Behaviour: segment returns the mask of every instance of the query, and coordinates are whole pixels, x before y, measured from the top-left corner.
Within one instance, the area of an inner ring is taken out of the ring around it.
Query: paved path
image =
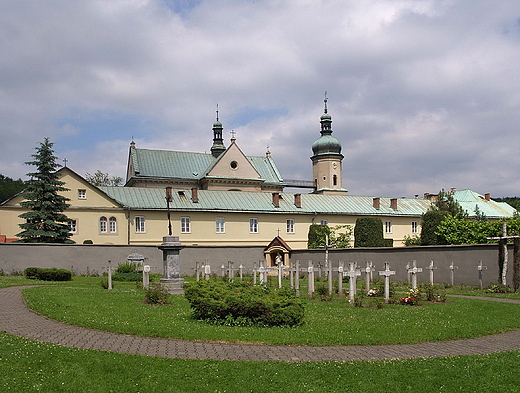
[[[0,331],[36,340],[85,349],[94,349],[121,353],[171,358],[194,359],[273,361],[293,362],[322,361],[328,360],[337,361],[398,359],[428,357],[443,357],[461,355],[483,354],[520,349],[520,330],[479,338],[440,342],[403,345],[351,346],[332,346],[320,347],[214,343],[140,337],[94,330],[68,325],[39,315],[27,308],[21,295],[22,287],[0,288]],[[478,298],[480,299],[519,303],[520,301],[504,299]]]

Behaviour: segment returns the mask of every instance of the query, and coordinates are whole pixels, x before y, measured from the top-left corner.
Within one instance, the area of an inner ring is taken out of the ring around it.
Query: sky
[[[494,197],[520,196],[520,1],[514,0],[218,0],[0,0],[0,174],[21,179],[35,168],[24,164],[46,136],[52,140],[58,161],[82,175],[98,170],[125,178],[130,141],[134,140],[138,148],[210,152],[217,104],[227,146],[233,129],[239,146],[246,155],[264,156],[268,148],[284,179],[312,180],[311,147],[319,135],[325,90],[334,136],[343,144],[343,185],[352,195],[411,197],[450,188],[469,189]]]

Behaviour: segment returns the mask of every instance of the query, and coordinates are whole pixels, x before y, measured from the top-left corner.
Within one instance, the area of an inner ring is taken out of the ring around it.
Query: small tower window
[[[238,165],[238,163],[236,161],[232,161],[230,164],[231,169],[237,169]]]
[[[333,185],[336,186],[337,186],[337,176],[335,173],[333,176]]]

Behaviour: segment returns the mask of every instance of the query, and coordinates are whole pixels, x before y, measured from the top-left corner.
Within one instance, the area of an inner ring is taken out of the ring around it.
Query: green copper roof
[[[280,193],[281,198],[278,207],[273,206],[272,194],[268,192],[214,191],[198,190],[198,204],[192,201],[191,190],[173,190],[173,200],[170,206],[172,210],[209,211],[224,211],[272,213],[311,214],[317,213],[322,214],[369,215],[400,216],[414,216],[418,217],[426,211],[430,205],[429,201],[421,199],[398,199],[398,210],[390,208],[390,198],[381,198],[381,209],[373,208],[373,197],[334,195],[301,194],[302,207],[298,208],[294,203],[295,193]],[[161,188],[117,187],[99,187],[102,191],[126,207],[138,210],[155,209],[166,209],[165,190]]]
[[[217,160],[212,154],[206,153],[198,153],[177,151],[157,150],[131,148],[131,153],[135,171],[136,172],[134,178],[162,178],[199,180],[204,177]],[[247,158],[255,168],[265,183],[281,185],[283,180],[273,160],[269,157],[261,157],[247,156]]]
[[[494,218],[494,219],[506,217],[511,217],[516,213],[516,209],[504,202],[498,202],[491,200],[486,200],[485,197],[471,190],[463,190],[452,193],[454,198],[464,210],[468,213],[469,217],[475,217],[475,209],[477,205],[480,211],[480,212],[485,214],[489,218]]]

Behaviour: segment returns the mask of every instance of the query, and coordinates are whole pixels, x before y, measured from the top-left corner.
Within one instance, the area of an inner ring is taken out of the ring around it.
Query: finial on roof
[[[270,157],[271,155],[271,153],[269,149],[270,147],[271,146],[267,145],[266,157]]]
[[[64,167],[67,167],[67,162],[69,161],[65,158],[63,159],[64,165]]]
[[[135,144],[136,145],[132,137],[132,140],[130,144],[131,148],[135,148]]]
[[[234,142],[236,139],[236,132],[234,129],[230,131],[231,135],[232,135],[231,140],[231,142]]]
[[[327,110],[327,100],[328,102],[327,95],[327,91],[325,91],[324,97],[325,95],[324,104],[324,113],[325,113],[329,112]]]
[[[216,120],[217,122],[219,121],[219,117],[218,102],[216,105],[217,109],[216,110]]]

